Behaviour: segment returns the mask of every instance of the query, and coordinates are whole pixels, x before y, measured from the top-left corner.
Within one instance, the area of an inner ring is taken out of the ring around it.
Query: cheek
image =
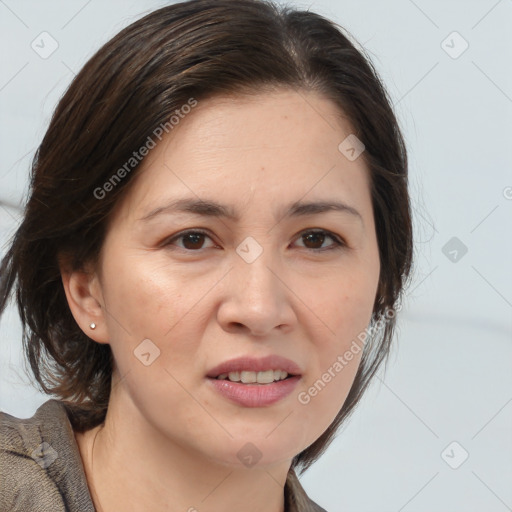
[[[378,266],[348,265],[341,270],[331,272],[329,277],[326,277],[309,290],[305,289],[302,293],[308,298],[307,304],[311,310],[312,317],[316,319],[314,327],[319,323],[322,327],[311,333],[311,339],[315,340],[324,365],[329,363],[329,359],[335,354],[346,349],[350,342],[366,329],[371,318],[378,284]]]
[[[199,309],[195,305],[211,286],[209,278],[199,283],[195,281],[192,289],[183,275],[165,262],[143,257],[139,258],[111,259],[115,263],[105,276],[104,294],[107,311],[107,321],[109,332],[109,340],[119,369],[123,375],[134,366],[138,369],[141,362],[135,358],[140,345],[146,340],[147,347],[157,355],[161,362],[169,357],[171,342],[174,365],[179,365],[181,359],[196,350],[200,337],[187,334],[187,329],[197,329],[201,320],[197,318]]]
[[[175,268],[164,258],[156,257],[150,254],[145,254],[135,257],[128,257],[124,253],[110,258],[110,269],[105,280],[106,302],[111,304],[118,316],[110,322],[114,331],[121,329],[136,337],[145,335],[148,329],[160,338],[174,326],[193,306],[193,301],[197,299],[201,292],[195,282],[193,290],[187,284],[187,279],[181,271]]]
[[[350,390],[359,366],[363,348],[362,344],[354,344],[350,350],[350,361],[346,357],[347,351],[335,355],[329,365],[323,367],[321,371],[302,387],[297,396],[297,401],[303,409],[303,419],[316,427],[313,438],[319,437],[332,422],[342,407]]]
[[[345,401],[359,367],[364,347],[364,341],[371,318],[378,280],[378,272],[367,267],[360,270],[354,269],[346,274],[339,273],[338,278],[309,295],[310,299],[311,309],[322,322],[312,322],[311,338],[314,342],[316,364],[312,365],[312,371],[306,376],[297,396],[297,401],[303,408],[302,412],[304,421],[310,421],[316,430],[315,435],[320,436],[331,423],[339,412]]]
[[[177,415],[187,423],[186,417],[200,414],[183,386],[190,377],[190,369],[197,356],[201,337],[197,334],[203,327],[199,316],[200,308],[196,307],[198,301],[212,285],[209,279],[191,289],[181,273],[164,262],[153,260],[149,265],[143,256],[140,260],[119,258],[105,283],[105,289],[109,291],[105,302],[115,307],[108,319],[110,342],[115,362],[117,378],[121,379],[117,395],[128,399],[148,418],[162,417],[166,423]],[[162,412],[162,404],[166,404],[172,415]]]
[[[366,306],[358,301],[347,299],[341,302],[346,308],[331,318],[332,324],[336,330],[336,338],[330,333],[321,340],[317,339],[315,359],[317,364],[312,365],[312,371],[305,378],[297,393],[297,401],[301,410],[301,419],[310,425],[311,430],[309,434],[313,440],[318,438],[329,426],[338,414],[346,400],[359,367],[364,347],[364,339],[360,334],[366,332],[371,314],[371,305],[363,313],[357,305]]]

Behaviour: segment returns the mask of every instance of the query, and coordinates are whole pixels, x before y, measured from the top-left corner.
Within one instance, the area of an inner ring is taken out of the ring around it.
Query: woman
[[[385,91],[371,64],[335,24],[314,13],[285,8],[259,0],[197,0],[164,7],[127,26],[88,61],[60,101],[33,163],[30,195],[24,218],[1,265],[0,312],[14,290],[24,329],[24,347],[37,383],[53,398],[41,406],[32,419],[21,420],[2,412],[1,478],[4,483],[0,510],[92,510],[285,511],[324,510],[306,496],[297,478],[325,451],[338,429],[349,416],[390,349],[397,305],[411,266],[412,240],[405,145]]]

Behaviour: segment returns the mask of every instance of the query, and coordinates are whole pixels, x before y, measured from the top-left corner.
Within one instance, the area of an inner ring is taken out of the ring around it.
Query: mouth
[[[261,358],[256,358],[249,356],[244,356],[229,360],[214,367],[207,373],[207,378],[224,381],[229,381],[234,383],[260,385],[267,385],[296,377],[300,377],[302,372],[299,366],[294,362],[289,359],[276,355],[271,355]]]
[[[267,370],[258,372],[245,370],[239,371],[235,371],[227,373],[223,373],[213,378],[217,380],[226,380],[237,383],[246,384],[266,385],[289,379],[297,375],[288,374],[285,370],[278,370]]]
[[[256,359],[248,356],[234,359],[224,362],[210,370],[206,377],[213,390],[229,401],[242,407],[253,408],[269,407],[289,397],[300,381],[303,373],[300,367],[291,360],[276,355],[272,355],[260,359]]]

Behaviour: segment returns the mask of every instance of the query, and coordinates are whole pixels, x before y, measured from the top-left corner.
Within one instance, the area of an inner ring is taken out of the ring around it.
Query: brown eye
[[[338,248],[344,247],[345,243],[335,235],[325,230],[310,230],[302,233],[299,239],[303,241],[303,247],[314,252],[321,252]],[[175,246],[186,251],[199,251],[204,248],[205,240],[211,238],[207,233],[199,230],[190,230],[192,231],[183,232],[173,237],[163,244],[166,246]],[[329,239],[333,242],[325,246],[323,245]],[[175,242],[181,240],[181,244]]]
[[[168,246],[173,245],[177,245],[178,247],[186,250],[195,251],[202,249],[205,241],[205,239],[211,239],[205,232],[195,230],[193,231],[183,232],[168,240],[164,245]],[[176,244],[175,241],[178,241],[181,240],[183,244]]]
[[[186,249],[200,249],[204,242],[205,235],[201,233],[189,233],[182,236],[184,245]]]
[[[300,238],[303,240],[305,248],[309,249],[313,251],[320,251],[334,249],[344,245],[344,243],[334,235],[327,231],[323,230],[317,230],[315,231],[307,231],[302,233]],[[327,246],[322,247],[326,239],[330,239],[334,242]]]
[[[307,248],[312,249],[316,249],[321,248],[325,239],[325,235],[322,233],[313,232],[315,233],[310,233],[303,235],[303,239]]]

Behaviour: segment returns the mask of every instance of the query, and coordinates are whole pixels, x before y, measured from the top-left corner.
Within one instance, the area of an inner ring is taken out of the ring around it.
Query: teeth
[[[283,380],[288,376],[287,372],[280,370],[268,370],[259,372],[249,371],[233,372],[221,374],[216,378],[220,380],[229,380],[233,382],[241,382],[245,384],[251,383],[266,384],[276,381]]]
[[[235,382],[239,382],[240,380],[240,376],[239,372],[230,372],[228,375],[228,380],[234,381]]]

